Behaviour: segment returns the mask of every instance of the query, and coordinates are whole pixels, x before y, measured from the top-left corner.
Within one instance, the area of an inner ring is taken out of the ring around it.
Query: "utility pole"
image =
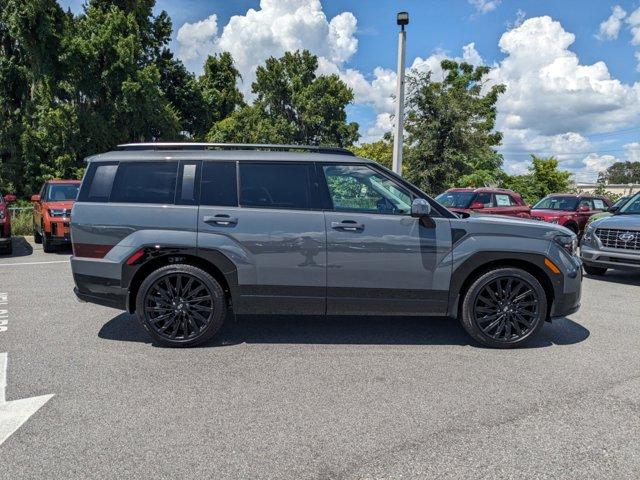
[[[405,78],[405,52],[406,36],[405,27],[409,22],[409,16],[407,12],[399,12],[397,15],[397,23],[401,28],[399,34],[397,68],[397,90],[396,97],[395,128],[393,152],[393,161],[392,165],[393,171],[402,176],[403,135],[404,127],[404,100]]]

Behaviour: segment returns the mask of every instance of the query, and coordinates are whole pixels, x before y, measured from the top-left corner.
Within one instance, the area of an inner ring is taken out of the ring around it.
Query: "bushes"
[[[32,210],[30,209],[28,210],[19,210],[15,212],[12,216],[11,224],[12,234],[15,235],[33,235],[33,229]]]

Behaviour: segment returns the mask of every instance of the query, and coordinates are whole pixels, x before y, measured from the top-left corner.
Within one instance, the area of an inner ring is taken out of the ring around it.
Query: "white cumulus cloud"
[[[631,44],[636,45],[640,45],[640,7],[635,10],[635,11],[631,13],[627,19],[627,23],[630,29],[632,36]]]
[[[623,8],[616,4],[612,9],[611,15],[604,21],[600,24],[598,33],[596,36],[601,40],[612,40],[617,39],[621,28],[623,19],[626,17],[627,13]]]
[[[217,19],[215,14],[200,22],[184,23],[177,32],[178,56],[191,71],[200,72],[207,55],[227,51],[231,53],[244,81],[241,86],[245,94],[249,94],[256,68],[272,56],[278,57],[289,51],[307,49],[319,57],[324,69],[341,66],[357,51],[358,42],[355,36],[357,25],[356,17],[351,12],[344,12],[328,20],[319,0],[261,0],[259,9],[249,9],[246,14],[233,16],[220,32],[217,27]]]
[[[502,0],[468,0],[470,4],[474,6],[479,13],[484,14],[490,12],[494,10],[501,4]]]

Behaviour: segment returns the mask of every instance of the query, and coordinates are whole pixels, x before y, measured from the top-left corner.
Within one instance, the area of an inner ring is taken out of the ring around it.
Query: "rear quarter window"
[[[103,164],[97,163],[91,163],[86,174],[78,196],[78,201],[83,202],[108,202],[115,175],[119,165],[116,163]]]

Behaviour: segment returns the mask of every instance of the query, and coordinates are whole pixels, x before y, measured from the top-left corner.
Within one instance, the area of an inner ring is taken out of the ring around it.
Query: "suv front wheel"
[[[547,298],[543,287],[533,275],[519,268],[496,268],[481,275],[472,283],[464,296],[461,315],[461,322],[466,331],[475,339],[485,345],[496,348],[513,348],[526,342],[535,335],[543,325],[547,311]]]
[[[210,274],[194,266],[183,264],[164,266],[151,273],[140,286],[136,300],[136,313],[141,324],[158,343],[167,346],[176,347],[195,346],[212,338],[222,325],[227,311],[224,291],[220,285]]]

